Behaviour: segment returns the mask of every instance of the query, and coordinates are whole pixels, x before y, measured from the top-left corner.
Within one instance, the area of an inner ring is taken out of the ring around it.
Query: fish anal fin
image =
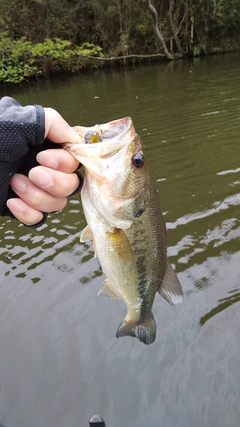
[[[183,299],[183,293],[181,285],[173,268],[169,262],[168,260],[167,263],[165,274],[162,283],[159,287],[158,292],[170,305],[177,304],[181,303]]]
[[[123,231],[121,229],[115,228],[114,231],[110,232],[106,232],[109,242],[110,245],[112,249],[121,259],[126,260],[131,260],[133,257],[133,251],[130,243],[127,237]]]
[[[126,318],[123,321],[119,326],[117,330],[116,335],[117,338],[125,336],[130,336],[138,338],[140,341],[147,345],[148,345],[152,344],[155,340],[156,336],[156,325],[152,312],[143,322],[139,323],[132,321],[131,321]]]
[[[97,295],[106,296],[115,299],[120,299],[112,289],[110,283],[109,283],[107,278],[104,282],[102,289],[99,291]]]

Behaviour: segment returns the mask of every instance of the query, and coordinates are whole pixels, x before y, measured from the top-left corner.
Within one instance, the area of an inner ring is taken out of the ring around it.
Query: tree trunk
[[[164,39],[159,29],[158,20],[158,15],[157,11],[150,0],[146,0],[146,5],[153,17],[153,26],[154,32],[162,47],[165,55],[168,60],[173,60],[174,58],[168,50]]]
[[[178,37],[178,33],[180,29],[181,25],[180,23],[179,28],[177,28],[175,20],[173,17],[173,11],[175,4],[174,5],[174,0],[170,0],[169,5],[169,11],[168,13],[170,26],[173,34],[173,38],[178,52],[180,56],[183,56],[184,51],[183,50]],[[182,5],[182,2],[180,1],[176,10],[176,19],[178,19]]]

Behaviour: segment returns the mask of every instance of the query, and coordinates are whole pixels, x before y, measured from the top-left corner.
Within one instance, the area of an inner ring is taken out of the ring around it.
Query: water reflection
[[[203,325],[212,317],[216,315],[222,311],[227,309],[227,308],[231,307],[231,305],[240,301],[240,291],[239,293],[240,288],[239,286],[239,289],[230,291],[229,294],[229,296],[225,298],[219,300],[219,305],[211,310],[210,312],[205,314],[200,320],[200,324]]]
[[[7,427],[86,425],[93,413],[99,413],[105,420],[107,426],[147,427],[157,424],[169,427],[231,427],[238,427],[240,415],[239,402],[240,393],[239,276],[240,255],[239,246],[240,229],[239,220],[239,142],[240,124],[239,57],[234,55],[187,62],[182,61],[121,71],[112,70],[66,79],[59,79],[39,83],[38,87],[23,86],[7,92],[23,103],[39,103],[57,108],[71,124],[90,126],[128,115],[132,116],[136,129],[144,142],[147,160],[156,184],[168,229],[168,251],[171,263],[175,266],[184,289],[185,299],[181,306],[171,307],[160,297],[155,299],[154,311],[158,328],[156,343],[147,348],[132,338],[115,339],[115,332],[125,313],[124,303],[96,296],[104,279],[91,245],[79,243],[80,232],[85,224],[79,197],[75,196],[61,213],[50,215],[47,224],[37,231],[30,230],[6,218],[0,219],[1,246],[0,251],[0,343],[0,421]]]
[[[176,223],[171,223],[169,222],[166,224],[168,229],[173,229],[179,226],[180,225],[185,225],[193,221],[202,219],[207,217],[218,213],[222,210],[226,210],[227,209],[231,206],[238,206],[240,203],[240,194],[235,194],[237,195],[227,197],[227,198],[222,201],[220,201],[214,202],[214,208],[209,209],[201,212],[196,212],[189,214],[188,214],[181,218],[179,218],[174,222]]]

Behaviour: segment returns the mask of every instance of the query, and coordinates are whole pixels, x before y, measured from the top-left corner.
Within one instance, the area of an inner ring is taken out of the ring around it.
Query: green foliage
[[[79,56],[90,56],[103,57],[102,48],[91,43],[85,42],[81,45],[82,46],[76,47],[76,51]]]
[[[38,73],[37,67],[34,63],[34,60],[30,52],[31,44],[23,38],[14,42],[5,36],[0,39],[0,81],[15,83],[21,82],[22,80]]]
[[[43,43],[39,43],[34,45],[31,45],[31,49],[33,57],[38,58],[36,57],[43,58],[47,58],[51,57],[53,59],[59,59],[59,58],[63,59],[68,59],[72,54],[71,43],[70,41],[62,40],[58,38],[54,39],[46,39]]]
[[[98,57],[103,56],[101,47],[92,44],[84,43],[80,46],[74,46],[68,41],[57,38],[52,40],[47,38],[43,43],[32,44],[24,38],[14,41],[8,38],[5,34],[0,41],[0,81],[14,83],[18,83],[34,76],[44,75],[46,76],[52,73],[61,72],[75,72],[87,65],[90,60],[89,57]]]
[[[240,0],[218,0],[216,3],[215,13],[210,22],[210,29],[209,33],[211,38],[218,36],[222,37],[226,36],[230,37],[235,35],[239,37],[240,19]]]
[[[75,72],[87,66],[96,67],[103,63],[94,58],[101,58],[104,51],[105,57],[119,57],[133,54],[144,55],[164,52],[153,31],[153,18],[147,7],[146,0],[23,0],[0,0],[0,81],[18,82],[31,77],[41,75],[46,76],[58,72]],[[207,52],[224,51],[240,45],[240,0],[151,0],[158,14],[158,25],[169,51],[197,56]]]
[[[202,44],[198,44],[193,47],[193,52],[192,52],[194,57],[198,57],[199,56],[207,53],[206,47]]]

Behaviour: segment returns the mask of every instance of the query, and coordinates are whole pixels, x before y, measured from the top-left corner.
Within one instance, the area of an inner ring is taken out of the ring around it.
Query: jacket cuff
[[[35,105],[36,111],[36,119],[38,127],[37,128],[37,136],[36,141],[34,145],[42,145],[44,141],[45,127],[45,112],[43,107],[39,105]]]

